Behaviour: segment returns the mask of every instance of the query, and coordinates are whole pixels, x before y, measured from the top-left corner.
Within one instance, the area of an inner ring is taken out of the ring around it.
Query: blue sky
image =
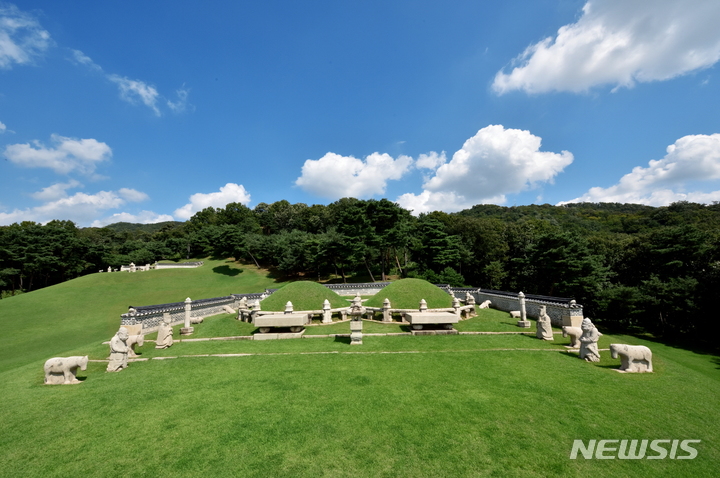
[[[456,211],[481,203],[508,205],[577,201],[642,203],[658,206],[681,200],[709,203],[720,199],[720,29],[720,1],[615,1],[381,1],[335,2],[137,2],[0,2],[0,199],[0,225],[29,220],[69,219],[81,226],[187,219],[205,207],[240,202],[250,207],[279,200],[326,204],[342,197],[388,198],[417,213],[435,210]]]

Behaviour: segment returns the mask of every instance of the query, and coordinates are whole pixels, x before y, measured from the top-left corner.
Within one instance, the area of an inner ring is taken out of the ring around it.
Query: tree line
[[[276,271],[280,275],[322,280],[328,279],[381,281],[391,277],[418,277],[437,283],[574,298],[584,306],[585,314],[604,326],[619,330],[643,330],[665,336],[683,336],[704,340],[704,330],[714,312],[714,292],[720,284],[720,206],[679,202],[663,208],[615,203],[514,206],[479,205],[458,213],[433,212],[415,217],[392,201],[344,198],[328,205],[292,204],[285,200],[270,204],[262,203],[252,209],[235,202],[221,208],[205,208],[185,223],[173,222],[145,226],[120,223],[101,228],[78,228],[70,221],[52,221],[44,225],[28,222],[0,227],[0,290],[4,296],[33,290],[86,274],[132,262],[139,265],[159,260],[205,257],[232,257]]]

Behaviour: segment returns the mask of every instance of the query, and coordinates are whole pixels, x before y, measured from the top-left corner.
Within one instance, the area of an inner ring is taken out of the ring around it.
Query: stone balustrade
[[[225,307],[230,307],[237,310],[244,298],[248,308],[238,310],[239,320],[251,321],[254,314],[261,315],[277,313],[272,311],[263,311],[253,305],[272,294],[277,289],[267,289],[264,293],[234,294],[229,296],[191,301],[190,317],[194,319],[226,313]],[[558,326],[564,325],[578,326],[583,317],[582,306],[567,298],[554,297],[526,294],[525,301],[527,316],[537,318],[540,312],[540,307],[544,305],[553,325]],[[162,321],[162,315],[166,312],[170,314],[173,325],[184,323],[185,314],[185,302],[136,307],[130,307],[128,312],[121,315],[121,325],[133,325],[142,324],[143,333],[148,333],[156,330]],[[520,310],[520,303],[517,293],[487,290],[476,288],[453,288],[446,284],[435,284],[463,303],[468,292],[475,300],[476,305],[490,299],[493,308],[509,312]],[[341,295],[350,296],[376,294],[389,284],[388,281],[362,284],[324,284],[330,289]],[[395,314],[400,314],[404,318],[406,313],[416,313],[419,309],[408,309],[373,307],[366,307],[366,318],[374,319],[376,314],[380,314],[385,322]],[[319,308],[314,310],[297,311],[293,313],[307,315],[309,324],[313,316],[323,317],[326,313],[337,314],[342,320],[346,319],[347,308],[337,308],[326,310],[319,304]],[[468,304],[448,309],[428,309],[428,313],[452,310],[460,316],[469,316],[475,305]]]

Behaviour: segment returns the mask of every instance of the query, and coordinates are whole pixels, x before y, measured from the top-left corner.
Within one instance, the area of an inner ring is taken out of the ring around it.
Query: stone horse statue
[[[652,352],[647,346],[635,346],[623,344],[610,344],[611,358],[616,359],[620,354],[621,362],[621,366],[619,370],[630,373],[634,373],[653,372],[652,361]]]
[[[566,337],[570,336],[570,348],[580,348],[580,343],[579,339],[582,335],[582,329],[579,327],[566,326],[562,326],[562,336]]]
[[[44,365],[45,379],[44,384],[74,384],[81,383],[76,377],[77,369],[86,370],[88,362],[88,356],[73,356],[69,357],[56,357],[47,360]]]

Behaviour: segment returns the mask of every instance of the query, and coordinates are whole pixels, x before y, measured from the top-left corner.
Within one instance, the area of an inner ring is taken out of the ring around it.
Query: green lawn
[[[271,280],[250,268],[236,275],[211,272],[215,266],[236,265],[206,261],[205,269],[160,272],[194,272],[196,277],[176,276],[153,282],[136,274],[100,274],[0,302],[0,320],[3,326],[0,366],[0,477],[148,476],[429,477],[485,476],[512,477],[717,477],[720,460],[720,358],[633,337],[603,335],[600,347],[616,342],[647,345],[653,349],[655,374],[621,374],[612,370],[620,365],[605,351],[599,364],[586,363],[564,348],[568,338],[545,343],[531,335],[365,336],[361,346],[350,346],[346,337],[267,341],[179,341],[167,350],[156,350],[151,342],[139,349],[143,359],[118,374],[104,373],[106,363],[92,363],[79,376],[84,383],[72,386],[43,386],[43,360],[55,355],[89,354],[92,359],[106,358],[109,349],[99,342],[110,338],[127,306],[182,300],[186,295],[211,297],[234,292],[249,292],[273,285]],[[701,439],[696,460],[569,460],[574,439]],[[252,334],[255,328],[224,313],[198,325],[193,338]],[[469,331],[519,331],[506,313],[483,309],[478,317],[459,323],[457,329]],[[349,333],[348,323],[308,327],[306,334]],[[45,316],[45,301],[67,300],[71,310]],[[364,332],[400,331],[401,325],[365,322]],[[81,309],[76,328],[70,327],[73,309]],[[234,357],[198,356],[209,354],[247,354]]]
[[[263,310],[272,311],[284,311],[288,301],[292,301],[294,310],[299,311],[306,310],[321,310],[323,306],[323,302],[327,299],[330,303],[331,308],[348,307],[348,301],[333,291],[322,285],[315,282],[305,281],[298,281],[287,284],[261,302],[261,306]]]
[[[0,300],[0,319],[2,326],[0,337],[0,372],[28,363],[64,354],[69,350],[92,343],[109,339],[117,331],[121,314],[127,312],[129,306],[139,306],[184,301],[187,296],[193,299],[211,298],[236,293],[262,292],[266,288],[278,286],[253,266],[240,266],[232,262],[205,260],[205,265],[196,269],[170,269],[131,273],[123,272],[92,274],[54,286],[9,298]]]

